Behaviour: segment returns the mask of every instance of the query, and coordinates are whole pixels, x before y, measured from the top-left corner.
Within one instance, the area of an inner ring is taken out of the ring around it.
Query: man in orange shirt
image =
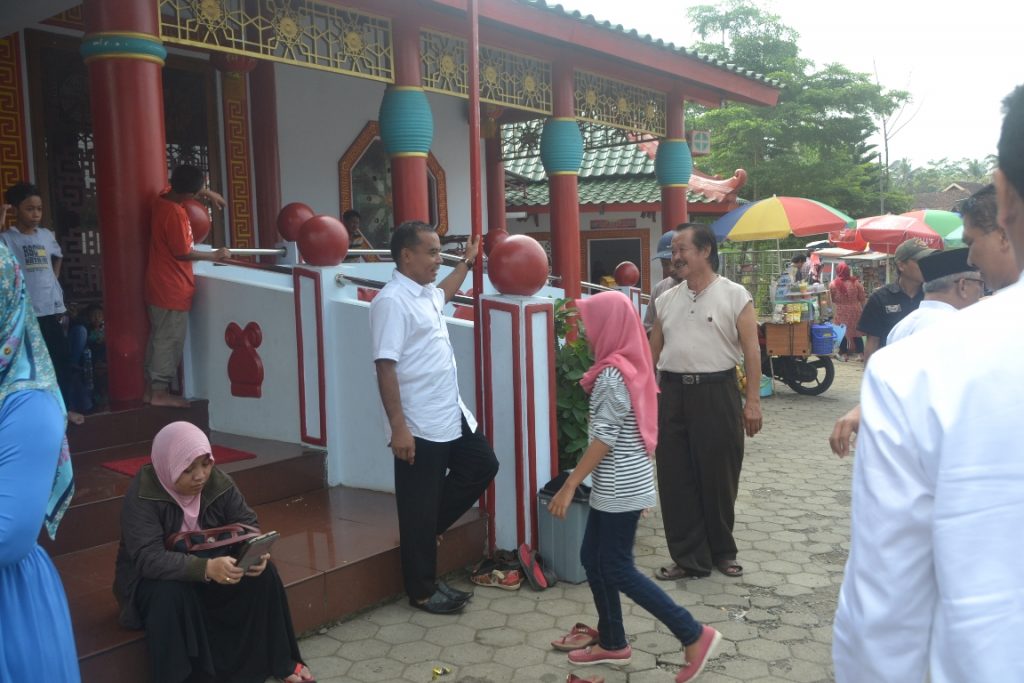
[[[194,166],[182,165],[172,171],[170,190],[155,199],[152,207],[150,247],[145,279],[145,299],[151,324],[151,331],[145,358],[145,369],[148,388],[143,401],[159,406],[189,407],[189,400],[169,394],[169,387],[181,361],[189,311],[195,289],[192,262],[198,260],[214,261],[228,258],[232,255],[226,247],[211,252],[195,250],[189,218],[183,205],[186,200],[201,196],[222,207],[225,200],[218,194],[205,188],[204,172]]]

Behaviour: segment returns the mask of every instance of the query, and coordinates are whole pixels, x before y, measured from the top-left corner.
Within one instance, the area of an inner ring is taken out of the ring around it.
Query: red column
[[[662,232],[673,230],[681,223],[688,222],[687,197],[687,188],[677,186],[663,187],[661,189],[662,219]],[[680,139],[685,139],[684,112],[684,102],[681,96],[673,95],[668,98],[667,107],[667,138]]]
[[[505,173],[501,153],[501,142],[497,122],[493,122],[493,130],[487,132],[492,134],[485,138],[486,175],[487,189],[487,231],[507,229],[505,197]]]
[[[580,218],[579,214],[578,177],[575,173],[549,176],[550,216],[553,258],[552,271],[561,277],[561,284],[567,298],[578,298],[581,294]],[[552,70],[553,117],[575,117],[573,69],[567,65],[555,63]]]
[[[429,189],[427,179],[427,158],[419,154],[399,154],[391,157],[392,194],[394,201],[394,220],[396,226],[410,220],[429,222]],[[395,87],[421,87],[420,56],[420,38],[417,23],[396,17],[392,23],[395,58]]]
[[[258,224],[259,246],[265,248],[273,247],[280,239],[276,227],[276,219],[282,205],[281,196],[277,117],[276,112],[276,82],[273,62],[261,61],[249,76],[253,141],[253,150],[255,198]],[[273,257],[263,257],[268,261],[273,261]]]
[[[102,242],[105,317],[111,405],[116,408],[139,404],[143,393],[143,361],[149,326],[143,299],[144,274],[149,242],[150,203],[168,182],[161,77],[164,51],[159,42],[157,3],[150,0],[85,0],[85,35],[82,48],[88,68],[95,151],[99,225]]]

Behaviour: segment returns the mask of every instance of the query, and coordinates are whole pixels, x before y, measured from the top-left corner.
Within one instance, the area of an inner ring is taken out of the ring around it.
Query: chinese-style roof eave
[[[687,98],[711,106],[718,106],[725,100],[772,107],[777,104],[780,86],[779,82],[755,73],[658,39],[580,13],[567,11],[559,5],[549,5],[543,0],[479,0],[478,8],[481,21],[499,25],[505,30],[524,33],[560,44],[565,49],[589,56],[598,61],[603,57],[651,75],[650,85],[662,85],[667,81],[678,85],[674,88]],[[466,11],[467,0],[428,0],[433,4],[458,10]]]

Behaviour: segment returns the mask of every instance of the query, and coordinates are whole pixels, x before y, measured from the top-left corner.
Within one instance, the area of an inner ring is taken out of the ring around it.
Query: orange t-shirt
[[[147,304],[171,310],[189,311],[195,288],[192,262],[175,258],[190,253],[193,247],[193,237],[187,213],[182,205],[161,197],[156,198],[152,204],[150,248],[145,278],[145,299]]]

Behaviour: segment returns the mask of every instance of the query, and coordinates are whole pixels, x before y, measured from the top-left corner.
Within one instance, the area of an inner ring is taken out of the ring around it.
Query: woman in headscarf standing
[[[849,356],[849,340],[854,340],[854,347],[859,360],[863,360],[863,334],[857,327],[867,297],[862,283],[852,273],[848,263],[840,262],[836,268],[836,276],[829,286],[833,307],[833,323],[846,325],[846,332],[840,345],[840,360],[847,361]]]
[[[64,590],[54,565],[36,540],[44,523],[52,537],[72,494],[70,462],[65,442],[66,414],[50,359],[28,300],[22,272],[7,247],[0,244],[0,681],[45,681],[76,682],[80,680],[73,633]]]
[[[257,518],[230,477],[215,467],[210,442],[201,429],[187,422],[175,422],[164,427],[155,437],[151,453],[152,464],[142,467],[126,491],[121,517],[122,535],[118,553],[114,590],[121,607],[120,621],[126,628],[145,628],[154,682],[159,683],[212,680],[222,683],[263,683],[269,675],[293,683],[314,680],[299,653],[283,584],[268,555],[244,573],[231,556],[207,558],[166,549],[165,539],[180,531],[197,531],[237,523],[257,527]]]
[[[589,446],[559,492],[553,498],[548,508],[555,517],[563,519],[579,484],[590,473],[593,481],[588,519],[580,554],[598,614],[597,630],[581,624],[552,646],[564,650],[573,642],[579,649],[569,651],[569,662],[580,665],[603,664],[625,665],[631,661],[631,651],[624,629],[620,597],[622,592],[658,619],[681,641],[685,662],[675,680],[679,683],[695,680],[713,654],[722,636],[715,629],[701,624],[635,567],[633,549],[637,527],[642,511],[656,504],[652,458],[657,441],[657,389],[651,353],[641,321],[629,299],[619,292],[604,292],[576,302],[595,361],[580,382],[589,396]],[[568,680],[583,683],[604,678],[583,679],[571,674]]]

